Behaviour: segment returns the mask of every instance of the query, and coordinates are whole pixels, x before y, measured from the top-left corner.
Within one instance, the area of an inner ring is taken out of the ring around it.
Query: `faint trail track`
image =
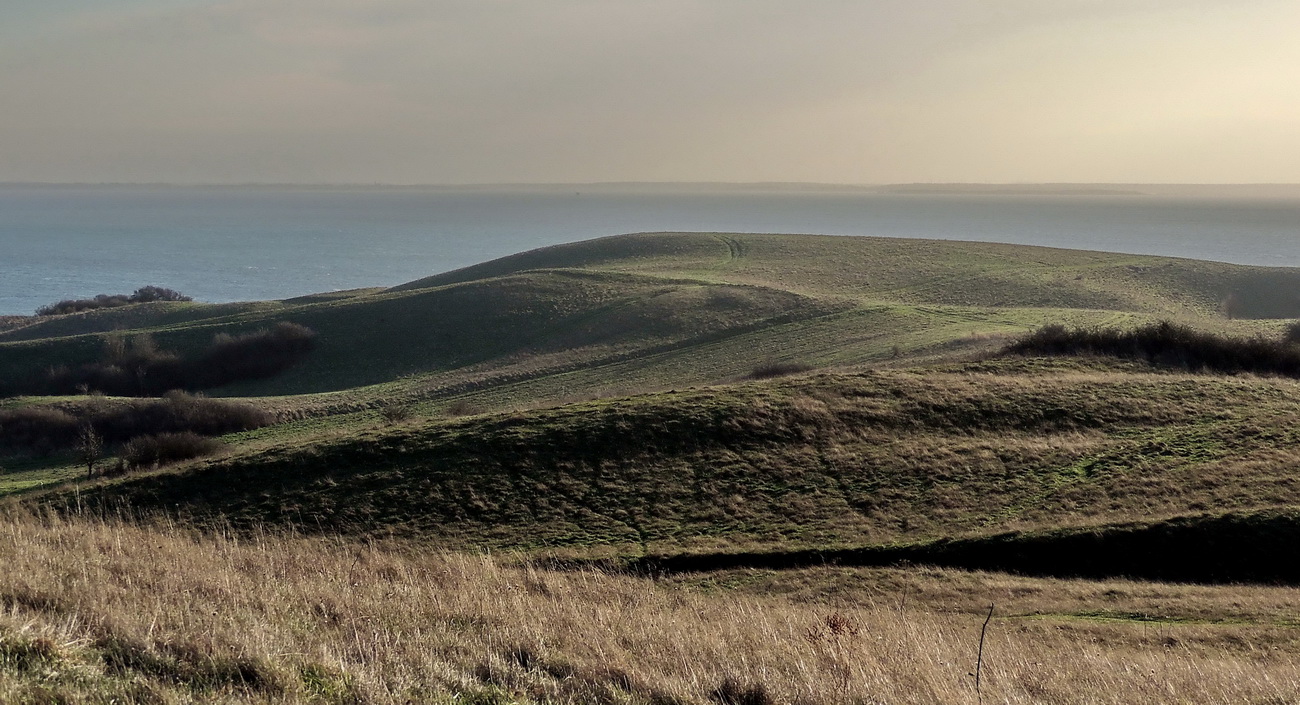
[[[715,236],[729,248],[729,258],[732,263],[748,255],[748,249],[745,244],[736,238],[720,235]]]

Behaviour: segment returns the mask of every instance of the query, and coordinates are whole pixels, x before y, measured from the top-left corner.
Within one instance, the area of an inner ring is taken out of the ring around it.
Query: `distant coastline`
[[[1144,191],[1107,185],[1081,184],[995,184],[969,183],[911,183],[881,186],[874,190],[881,193],[896,194],[994,195],[1098,196],[1145,196],[1150,194]]]
[[[476,192],[517,193],[635,193],[643,194],[724,193],[874,193],[878,186],[866,185],[796,182],[625,182],[439,184],[257,183],[112,183],[0,182],[0,188],[35,189],[214,190],[343,191]]]
[[[801,194],[907,196],[1047,196],[1060,197],[1083,196],[1140,196],[1174,198],[1237,199],[1300,199],[1300,184],[1171,184],[1149,183],[1015,183],[925,182],[882,184],[844,184],[809,182],[642,182],[508,183],[453,184],[265,183],[72,183],[0,181],[0,189],[23,190],[187,191],[194,190],[241,192],[258,191],[341,193],[382,192],[565,194],[569,195],[606,194],[678,195],[683,194]]]

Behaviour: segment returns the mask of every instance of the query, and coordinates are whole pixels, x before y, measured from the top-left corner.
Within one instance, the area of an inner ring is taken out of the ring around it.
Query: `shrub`
[[[397,402],[385,402],[379,407],[378,412],[381,418],[390,425],[404,422],[410,419],[413,414],[413,408],[408,404]]]
[[[160,466],[180,461],[213,454],[224,448],[219,441],[190,432],[179,433],[166,433],[137,437],[126,443],[122,450],[122,458],[128,470],[137,470]]]
[[[137,289],[129,298],[130,303],[144,303],[158,301],[183,302],[192,301],[192,298],[172,289],[149,285]]]
[[[456,417],[476,415],[483,413],[483,409],[474,403],[463,399],[454,401],[446,407],[445,412],[448,416]]]
[[[1284,342],[1294,344],[1300,344],[1300,320],[1291,323],[1287,326],[1283,334],[1283,338]]]
[[[184,375],[182,361],[176,354],[160,350],[153,338],[147,334],[140,334],[128,340],[120,336],[110,336],[106,339],[102,361],[73,368],[61,367],[51,370],[48,376],[48,392],[61,394],[82,393],[93,391],[119,396],[143,396],[180,386]]]
[[[91,415],[90,422],[109,442],[122,442],[138,436],[163,433],[191,432],[204,435],[218,435],[255,429],[274,423],[275,417],[268,412],[246,403],[212,399],[173,390],[157,401],[145,404],[138,403],[105,410]]]
[[[268,378],[275,375],[302,361],[314,348],[317,334],[309,328],[292,322],[280,322],[270,329],[264,329],[236,336],[222,333],[215,336],[212,344],[202,358],[193,365],[189,376],[192,383],[188,388],[205,388],[218,386],[240,380]]]
[[[1300,349],[1284,341],[1259,338],[1233,338],[1194,330],[1189,327],[1165,321],[1128,330],[1116,329],[1070,329],[1058,324],[1047,325],[1005,348],[1004,354],[1031,355],[1096,355],[1147,361],[1151,364],[1197,371],[1204,370],[1222,373],[1256,373],[1300,377]]]
[[[36,316],[47,316],[60,315],[90,310],[123,306],[129,303],[125,295],[111,295],[101,294],[91,299],[67,299],[51,304],[37,308],[35,312]]]
[[[754,368],[745,378],[755,380],[774,378],[811,371],[813,367],[805,364],[794,362],[769,362]]]

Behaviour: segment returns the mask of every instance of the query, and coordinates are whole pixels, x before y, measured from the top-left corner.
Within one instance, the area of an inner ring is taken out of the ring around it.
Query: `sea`
[[[165,286],[207,302],[279,299],[320,292],[393,285],[534,248],[623,233],[657,231],[804,233],[982,241],[1171,256],[1280,267],[1300,267],[1300,198],[1105,194],[892,193],[867,190],[761,189],[525,187],[455,188],[78,186],[0,185],[0,315],[31,314],[37,307],[63,299],[130,292],[144,285]]]

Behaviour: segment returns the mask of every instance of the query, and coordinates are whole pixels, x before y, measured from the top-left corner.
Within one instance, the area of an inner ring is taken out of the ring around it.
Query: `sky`
[[[6,0],[0,4],[0,181],[79,182],[445,184],[634,181],[790,181],[865,184],[925,182],[1300,183],[1300,2],[1261,0]]]

